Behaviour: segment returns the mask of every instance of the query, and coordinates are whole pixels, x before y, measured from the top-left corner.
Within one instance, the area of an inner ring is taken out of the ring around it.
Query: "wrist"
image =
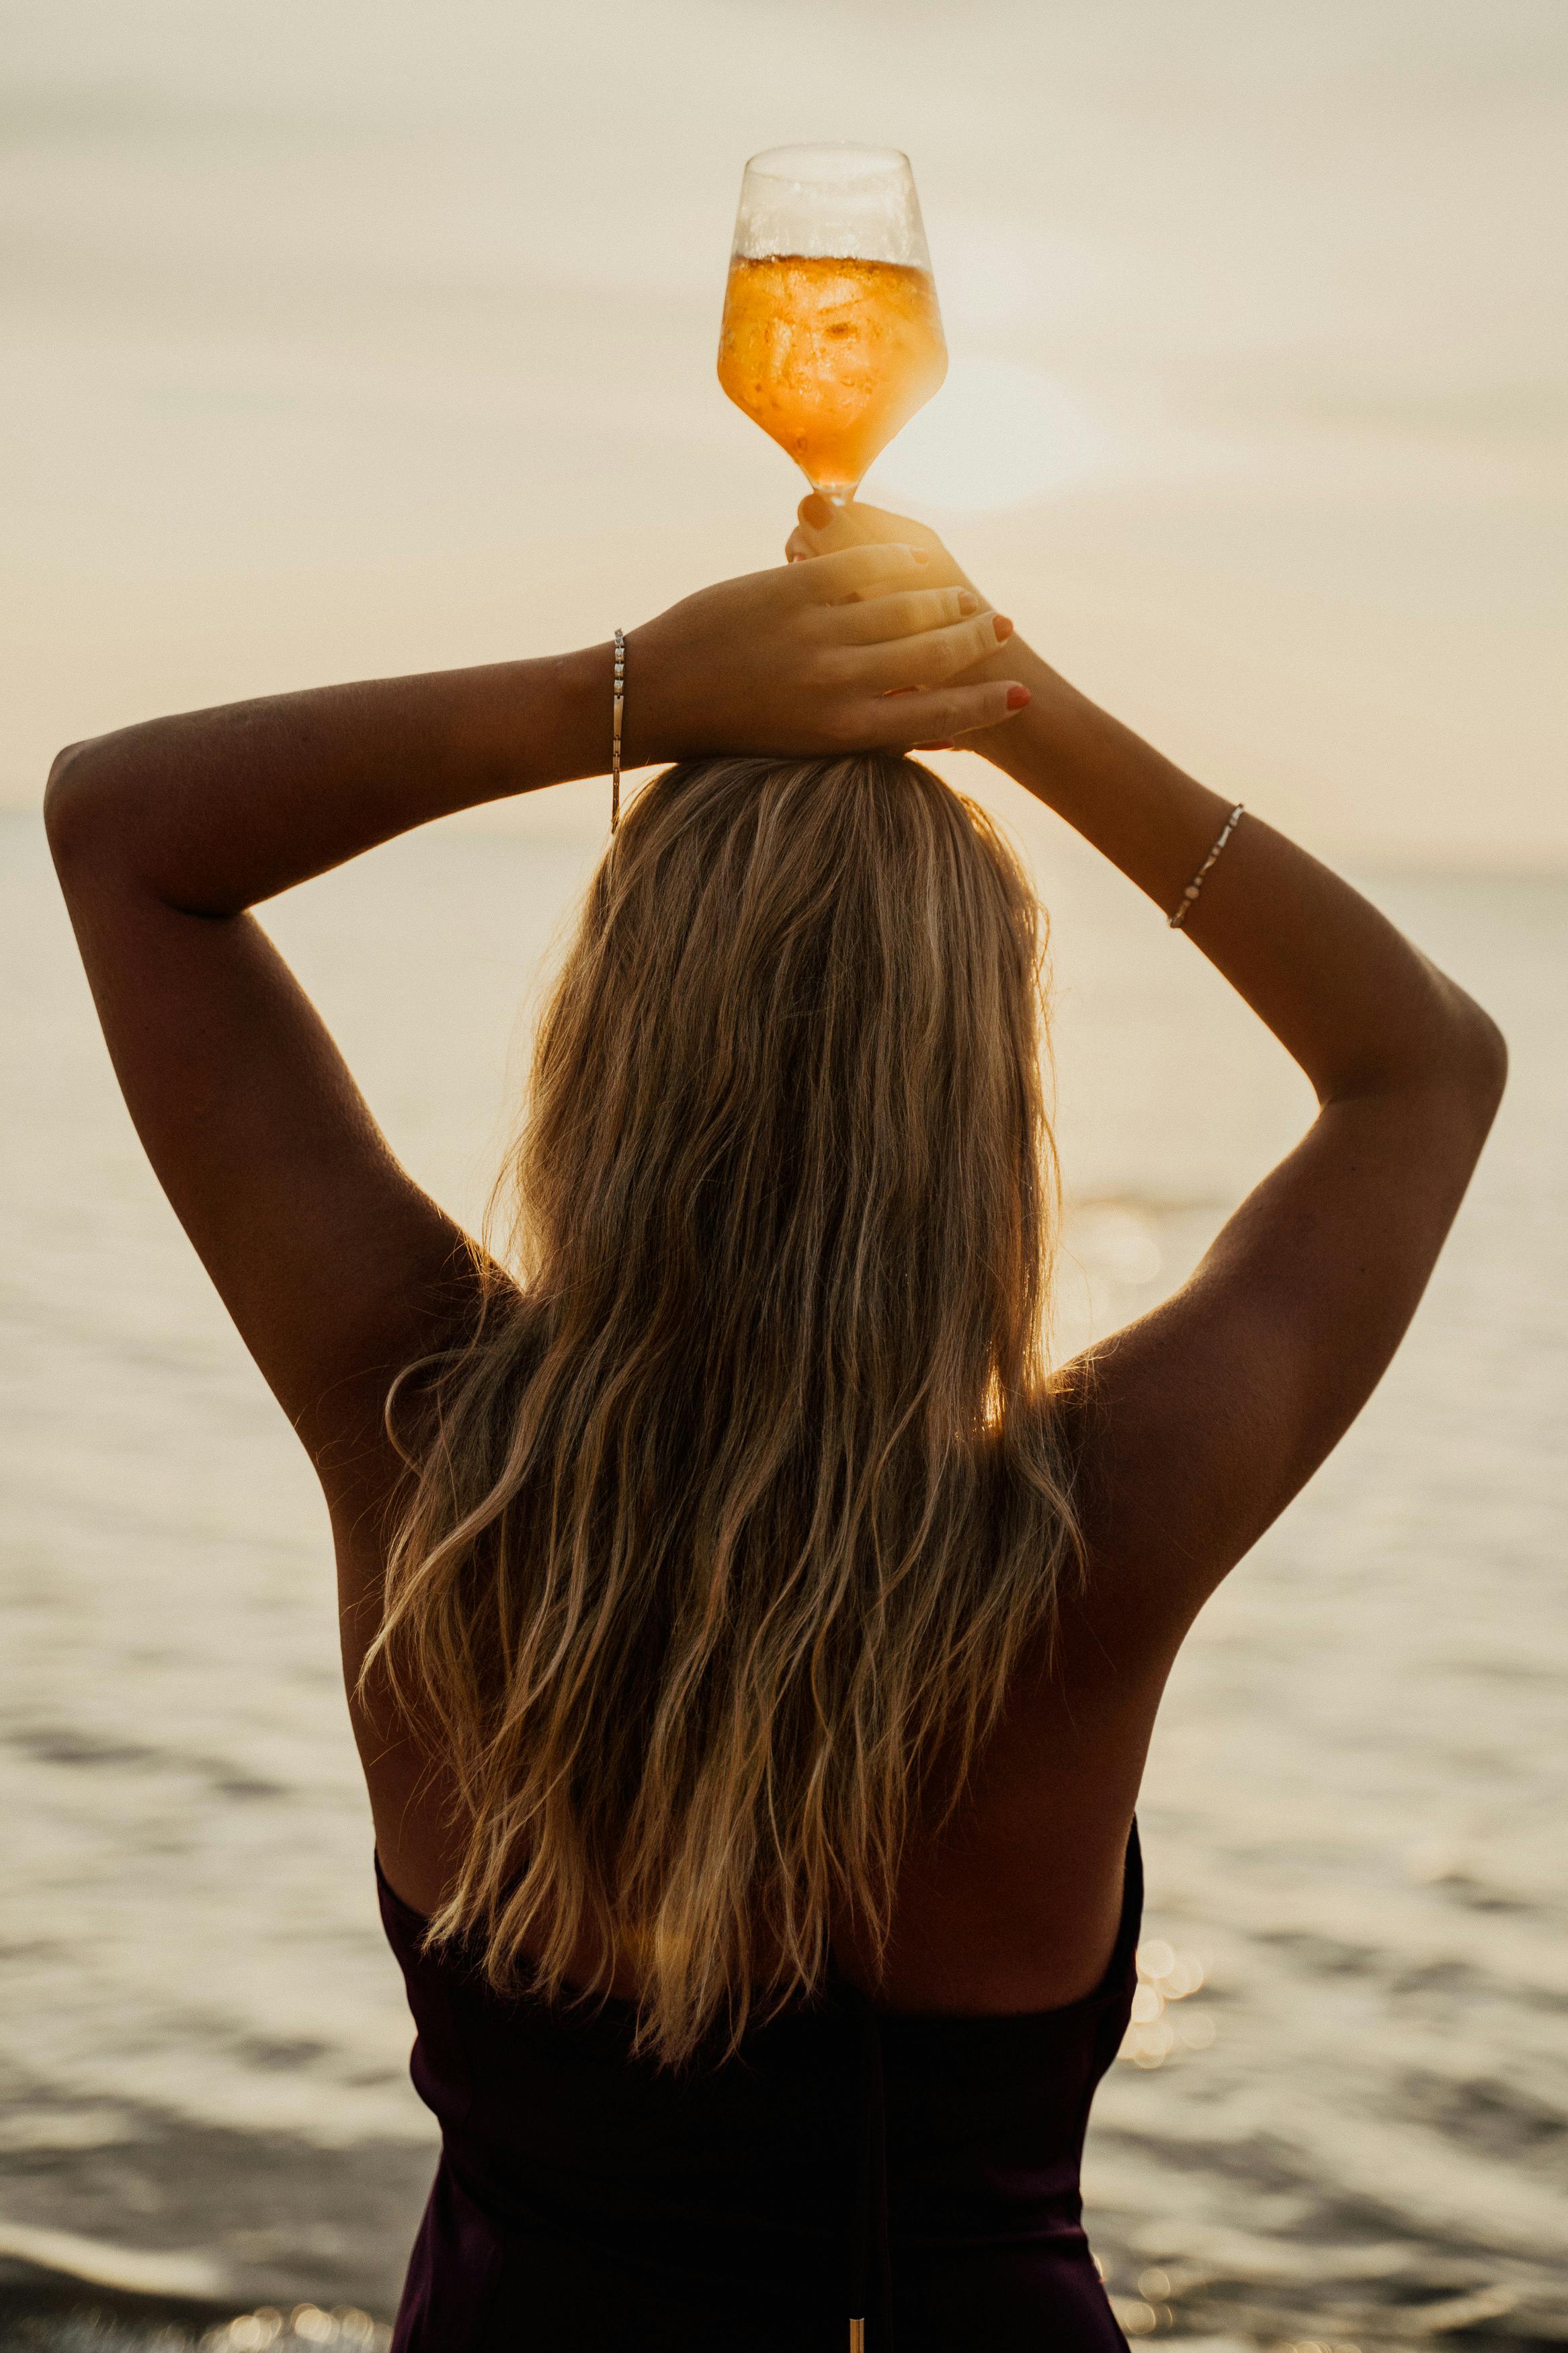
[[[707,748],[692,721],[692,705],[702,699],[682,691],[682,645],[678,635],[661,627],[668,617],[662,614],[625,633],[626,650],[623,727],[623,764],[627,769],[666,764],[691,756]],[[606,654],[605,697],[606,743],[609,730],[611,656]]]
[[[1037,750],[1041,731],[1051,724],[1053,701],[1063,691],[1066,682],[1016,634],[965,677],[981,680],[1005,679],[1025,684],[1029,693],[1029,703],[1018,716],[965,737],[963,744],[1007,773],[1016,777]]]
[[[650,640],[651,623],[624,631],[625,653],[622,757],[626,768],[647,766],[674,756],[667,747],[668,726],[662,705],[662,690],[667,681],[655,641]],[[613,646],[605,675],[605,727],[609,730],[613,678]]]
[[[607,775],[611,769],[614,724],[615,645],[611,638],[557,658],[557,689],[562,700],[562,746],[571,746],[572,776]]]
[[[612,649],[607,645],[447,673],[446,735],[426,772],[436,780],[446,807],[456,809],[608,771],[610,762]]]
[[[521,713],[514,703],[510,717],[514,779],[510,788],[525,790],[561,782],[609,774],[613,761],[614,643],[608,639],[527,665],[533,675],[523,682]],[[519,744],[518,720],[522,716],[527,738]],[[623,742],[623,761],[631,765]],[[631,708],[628,679],[627,716]]]

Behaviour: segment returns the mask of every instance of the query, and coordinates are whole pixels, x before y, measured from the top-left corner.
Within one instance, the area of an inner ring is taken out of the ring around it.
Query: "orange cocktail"
[[[884,260],[784,254],[731,260],[717,366],[725,393],[794,459],[816,488],[839,498],[850,495],[877,455],[943,382],[948,360],[930,270]]]
[[[721,332],[718,374],[726,394],[797,462],[816,489],[839,501],[849,499],[875,457],[944,380],[946,352],[920,206],[908,158],[899,151],[843,145],[779,148],[751,158],[743,175]]]

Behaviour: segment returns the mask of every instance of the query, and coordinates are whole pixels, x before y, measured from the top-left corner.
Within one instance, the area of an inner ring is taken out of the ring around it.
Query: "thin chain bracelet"
[[[1220,856],[1244,813],[1243,805],[1233,807],[1226,823],[1205,860],[1184,889],[1177,911],[1169,917],[1169,928],[1183,928],[1194,903],[1199,896],[1205,879]]]
[[[618,828],[620,810],[620,793],[625,677],[626,642],[623,630],[617,626],[614,631],[614,676],[612,729],[612,786],[610,830],[613,837]]]

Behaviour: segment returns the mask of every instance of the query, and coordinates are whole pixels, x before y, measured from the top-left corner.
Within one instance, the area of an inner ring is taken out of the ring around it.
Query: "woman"
[[[158,1176],[322,1480],[336,1540],[345,1676],[374,1814],[383,1913],[418,2025],[414,2074],[445,2143],[397,2326],[402,2348],[936,2348],[1121,2346],[1079,2225],[1078,2163],[1090,2098],[1126,2024],[1141,1895],[1133,1802],[1163,1681],[1200,1605],[1307,1479],[1366,1399],[1412,1315],[1500,1100],[1504,1052],[1492,1022],[1341,880],[1152,752],[1029,652],[918,525],[807,501],[784,568],[707,590],[632,633],[626,650],[626,756],[668,763],[606,850],[540,1034],[528,1122],[509,1174],[514,1233],[501,1261],[473,1244],[395,1163],[320,1021],[249,911],[267,897],[438,815],[605,769],[612,650],[289,696],[140,725],[62,754],[47,800],[53,847],[121,1082]],[[966,744],[1058,811],[1185,930],[1308,1073],[1320,1113],[1174,1298],[1053,1379],[1040,1356],[1054,1194],[1039,1080],[1036,907],[1026,876],[984,818],[898,747]]]

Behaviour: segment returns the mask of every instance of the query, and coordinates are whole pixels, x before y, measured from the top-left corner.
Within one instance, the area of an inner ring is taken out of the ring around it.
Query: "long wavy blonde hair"
[[[420,1725],[456,1791],[461,1865],[431,1936],[477,1939],[492,1982],[558,1994],[599,1954],[598,1987],[631,1961],[644,2046],[674,2062],[819,1983],[836,1921],[882,1946],[905,1837],[954,1805],[1026,1644],[1047,1637],[1063,1579],[1080,1561],[1058,1405],[1043,1348],[1058,1187],[1042,1086],[1041,915],[1025,871],[981,808],[903,756],[710,758],[677,765],[643,790],[596,874],[539,1030],[525,1124],[497,1190],[478,1334],[401,1391],[419,1403],[374,1666]]]

